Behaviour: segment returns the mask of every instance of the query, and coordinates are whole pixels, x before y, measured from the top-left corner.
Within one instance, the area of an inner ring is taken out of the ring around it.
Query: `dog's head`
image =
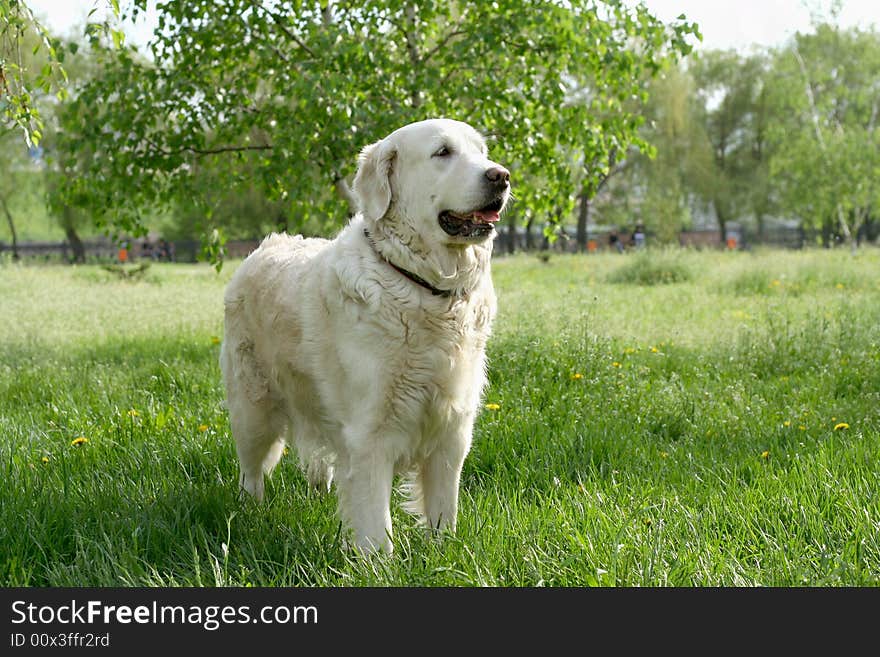
[[[433,119],[407,125],[362,150],[353,189],[360,202],[361,212],[368,227],[393,219],[396,225],[390,228],[405,241],[417,235],[430,246],[463,246],[482,243],[494,237],[497,222],[510,194],[509,170],[488,159],[485,139],[467,123],[445,119]]]

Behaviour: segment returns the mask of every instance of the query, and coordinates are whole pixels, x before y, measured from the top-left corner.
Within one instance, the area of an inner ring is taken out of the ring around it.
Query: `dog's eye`
[[[433,153],[432,157],[445,157],[450,155],[451,151],[448,146],[444,145],[437,150]]]

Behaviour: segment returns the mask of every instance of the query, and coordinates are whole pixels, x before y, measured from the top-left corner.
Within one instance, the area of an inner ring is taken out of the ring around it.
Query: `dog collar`
[[[378,250],[372,237],[365,227],[363,231],[369,243],[375,252],[387,264],[405,277],[429,291],[435,296],[448,297],[456,296],[452,290],[442,290],[435,287],[425,280],[417,275],[395,264],[389,260]]]

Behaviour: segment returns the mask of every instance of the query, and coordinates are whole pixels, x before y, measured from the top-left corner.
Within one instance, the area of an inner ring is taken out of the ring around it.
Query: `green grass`
[[[500,310],[490,345],[490,384],[485,400],[499,409],[482,411],[463,476],[458,535],[430,538],[394,503],[396,553],[391,558],[359,559],[342,550],[334,498],[310,492],[291,454],[268,481],[265,505],[238,499],[235,453],[223,407],[216,339],[222,333],[222,291],[233,266],[218,276],[203,266],[155,265],[142,282],[123,282],[95,268],[0,266],[0,583],[7,586],[330,585],[702,586],[879,585],[880,565],[880,253],[873,249],[854,258],[843,252],[661,253],[663,268],[689,272],[680,282],[632,277],[626,270],[649,268],[652,252],[637,260],[630,255],[554,256],[545,264],[532,255],[497,259],[493,268]]]
[[[615,268],[609,273],[607,280],[612,283],[623,283],[643,285],[669,284],[689,281],[693,278],[691,269],[683,260],[679,249],[673,250],[662,250],[640,251],[628,258],[624,265]]]

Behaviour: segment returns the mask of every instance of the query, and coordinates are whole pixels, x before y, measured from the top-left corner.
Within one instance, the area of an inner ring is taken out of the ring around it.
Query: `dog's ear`
[[[361,211],[366,219],[372,221],[377,221],[384,217],[391,203],[392,193],[390,177],[397,152],[396,147],[386,138],[363,148],[359,156],[359,166],[353,182],[353,190],[358,199]]]

